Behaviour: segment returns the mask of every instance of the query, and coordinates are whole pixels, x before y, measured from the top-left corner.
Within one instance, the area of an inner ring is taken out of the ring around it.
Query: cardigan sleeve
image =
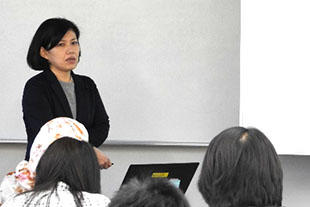
[[[98,90],[94,81],[90,79],[92,83],[92,90],[94,98],[95,107],[93,123],[90,127],[86,127],[88,131],[89,135],[89,141],[93,146],[98,147],[105,141],[108,136],[109,128],[110,128],[109,119],[103,103]]]
[[[29,160],[29,156],[31,147],[36,136],[40,129],[45,123],[53,118],[52,110],[42,83],[34,81],[35,80],[30,79],[26,84],[24,89],[22,101],[23,117],[26,129],[27,137],[27,148],[25,160]]]

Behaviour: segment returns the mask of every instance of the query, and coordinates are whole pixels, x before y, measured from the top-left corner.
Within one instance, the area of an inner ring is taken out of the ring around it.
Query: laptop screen
[[[194,175],[199,164],[198,162],[192,162],[190,163],[181,163],[147,164],[134,164],[130,165],[128,169],[124,179],[122,185],[126,183],[133,178],[136,178],[140,180],[151,177],[152,178],[167,178],[173,184],[180,189],[185,193]]]

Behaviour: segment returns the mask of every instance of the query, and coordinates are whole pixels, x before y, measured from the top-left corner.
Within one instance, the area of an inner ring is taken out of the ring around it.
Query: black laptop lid
[[[156,164],[134,164],[130,165],[128,169],[124,179],[122,185],[126,183],[133,178],[136,178],[140,180],[147,178],[168,178],[172,183],[178,187],[185,193],[192,179],[199,164],[198,162],[193,162],[189,163],[178,163]]]

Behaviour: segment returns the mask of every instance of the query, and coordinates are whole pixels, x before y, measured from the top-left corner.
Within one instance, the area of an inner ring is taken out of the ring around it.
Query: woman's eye
[[[78,41],[74,41],[73,40],[72,45],[78,45],[80,43]]]
[[[65,45],[64,43],[58,43],[57,46],[61,46],[61,47]]]

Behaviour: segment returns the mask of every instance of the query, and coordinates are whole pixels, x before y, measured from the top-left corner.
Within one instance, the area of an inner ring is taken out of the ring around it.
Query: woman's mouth
[[[70,57],[65,60],[65,61],[70,64],[75,64],[76,62],[76,58],[74,57]]]

